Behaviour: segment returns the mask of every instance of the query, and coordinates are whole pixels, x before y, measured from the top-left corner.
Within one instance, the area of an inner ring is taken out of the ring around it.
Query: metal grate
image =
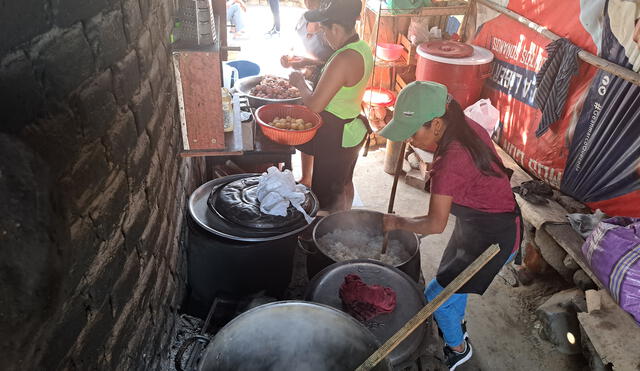
[[[215,47],[218,39],[214,19],[214,15],[212,7],[211,0],[179,0],[178,7],[176,13],[176,21],[174,29],[174,42],[182,47],[197,49]]]

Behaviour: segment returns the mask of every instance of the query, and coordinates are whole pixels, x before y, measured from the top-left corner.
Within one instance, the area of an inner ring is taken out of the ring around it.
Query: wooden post
[[[458,276],[438,295],[424,307],[362,364],[355,371],[367,371],[373,368],[389,354],[436,310],[442,304],[468,281],[501,250],[497,245],[492,245],[473,262]]]
[[[634,72],[615,63],[606,60],[581,49],[578,54],[579,58],[587,63],[605,71],[613,74],[636,85],[640,85],[640,74]],[[501,13],[502,13],[536,31],[546,37],[554,41],[560,38],[560,36],[547,29],[546,27],[541,26],[511,10],[487,0],[477,0],[477,3],[484,5]]]

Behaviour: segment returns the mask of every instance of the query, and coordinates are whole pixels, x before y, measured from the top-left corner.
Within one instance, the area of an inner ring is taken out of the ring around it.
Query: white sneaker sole
[[[448,370],[453,371],[460,365],[464,363],[470,359],[472,357],[473,351],[472,347],[471,347],[470,343],[467,343],[468,348],[469,346],[469,351],[467,355],[454,364],[454,365]]]

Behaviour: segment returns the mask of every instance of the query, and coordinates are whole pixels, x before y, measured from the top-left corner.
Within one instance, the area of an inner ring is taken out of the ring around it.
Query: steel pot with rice
[[[395,267],[406,273],[415,281],[419,281],[420,271],[420,258],[419,249],[420,241],[417,235],[411,232],[398,230],[389,232],[389,244],[385,255],[380,254],[383,241],[382,223],[383,213],[367,210],[350,210],[329,215],[318,222],[313,231],[313,241],[314,249],[307,252],[307,271],[310,279],[324,268],[334,263],[358,259],[370,259],[380,261]]]

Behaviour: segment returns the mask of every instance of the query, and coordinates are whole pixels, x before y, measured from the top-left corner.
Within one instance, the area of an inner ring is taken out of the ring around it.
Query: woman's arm
[[[432,194],[430,198],[430,202],[428,215],[415,217],[401,217],[396,215],[390,214],[385,215],[383,219],[384,231],[397,230],[397,229],[404,230],[424,235],[439,234],[443,232],[446,227],[451,208],[452,200],[451,196]]]
[[[341,87],[346,86],[353,86],[361,79],[364,73],[364,62],[360,54],[352,50],[345,50],[332,59],[326,68],[313,92],[307,86],[301,73],[297,72],[292,72],[289,79],[291,85],[299,89],[305,105],[315,112],[322,112]]]
[[[281,57],[280,61],[282,66],[285,68],[301,69],[306,68],[312,66],[320,66],[325,62],[314,59],[305,57],[296,56],[290,57],[286,55]]]

